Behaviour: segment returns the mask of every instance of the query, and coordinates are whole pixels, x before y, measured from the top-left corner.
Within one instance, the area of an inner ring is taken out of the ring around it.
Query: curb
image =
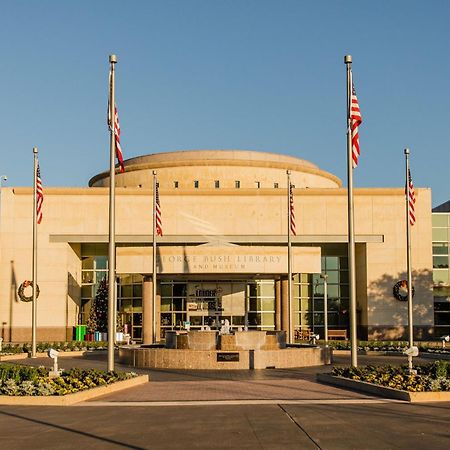
[[[316,377],[317,381],[325,384],[332,385],[362,392],[386,398],[401,400],[413,403],[414,402],[439,402],[443,401],[448,402],[450,401],[450,391],[446,392],[410,392],[377,385],[370,383],[335,376],[328,374],[317,374]]]
[[[63,396],[12,396],[0,395],[0,405],[29,406],[69,406],[73,404],[90,400],[103,395],[110,394],[125,389],[140,385],[149,382],[149,375],[141,375],[139,376],[125,380],[116,382],[110,385],[97,387]]]

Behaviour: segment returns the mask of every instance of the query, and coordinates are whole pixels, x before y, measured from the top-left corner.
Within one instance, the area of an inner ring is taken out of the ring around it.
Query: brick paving
[[[97,398],[98,401],[124,401],[128,402],[171,401],[206,401],[229,400],[261,400],[265,399],[284,400],[329,399],[360,398],[367,398],[368,396],[303,380],[287,379],[289,380],[269,380],[227,381],[223,380],[207,381],[151,382],[147,384]]]

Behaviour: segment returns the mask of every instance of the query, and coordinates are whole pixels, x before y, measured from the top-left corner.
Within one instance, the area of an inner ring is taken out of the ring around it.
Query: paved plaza
[[[150,375],[149,383],[68,407],[0,407],[0,448],[23,449],[67,449],[78,448],[101,449],[127,448],[138,449],[346,449],[441,449],[450,447],[450,403],[414,404],[379,398],[320,384],[315,381],[316,373],[330,371],[328,366],[298,369],[241,371],[197,371],[135,370]],[[106,354],[94,353],[84,357],[66,357],[59,359],[62,367],[87,367],[106,368]],[[398,364],[405,362],[402,357],[360,356],[359,363]],[[23,360],[21,364],[50,365],[48,358]],[[335,365],[349,364],[349,355],[335,357]],[[117,370],[130,370],[118,364]]]

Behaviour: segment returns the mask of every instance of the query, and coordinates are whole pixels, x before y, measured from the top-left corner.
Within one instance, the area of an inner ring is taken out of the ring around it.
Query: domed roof
[[[250,167],[264,169],[290,170],[294,172],[313,175],[317,178],[324,178],[335,187],[339,187],[343,184],[340,179],[331,173],[322,170],[316,165],[306,160],[295,157],[277,153],[245,150],[185,150],[183,151],[165,152],[145,155],[132,158],[125,161],[125,173],[116,175],[123,180],[121,184],[125,185],[124,179],[133,172],[160,169],[209,166],[210,171],[212,167],[229,166],[244,168],[251,172]],[[109,170],[94,176],[89,182],[89,186],[102,186],[109,177]]]

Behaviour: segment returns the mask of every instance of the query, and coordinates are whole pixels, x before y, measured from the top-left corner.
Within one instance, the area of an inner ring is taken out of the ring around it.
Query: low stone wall
[[[450,392],[446,391],[434,392],[409,392],[378,385],[362,381],[350,379],[329,374],[317,374],[316,379],[322,383],[341,387],[383,397],[411,402],[437,402],[441,401],[450,402]]]
[[[120,363],[139,368],[199,369],[218,370],[216,369],[233,370],[303,367],[330,364],[332,352],[331,348],[316,347],[306,348],[289,348],[273,350],[242,350],[234,351],[175,349],[157,348],[146,348],[125,346],[119,348],[119,359]]]
[[[233,331],[232,333],[220,335],[217,331],[170,331],[166,332],[166,337],[165,348],[170,349],[212,350],[233,351],[248,350],[274,350],[286,347],[286,331],[261,331],[253,330],[251,331]]]

